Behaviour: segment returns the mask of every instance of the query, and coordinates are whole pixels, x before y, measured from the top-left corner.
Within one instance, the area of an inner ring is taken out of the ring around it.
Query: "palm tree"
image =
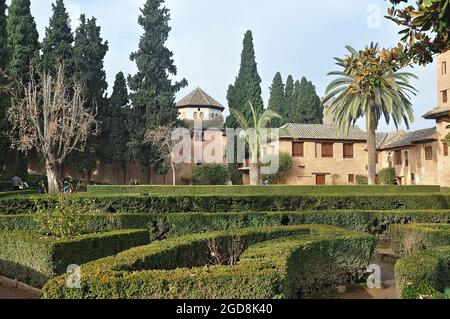
[[[372,44],[361,51],[357,51],[350,46],[346,47],[349,52],[343,59],[336,58],[338,66],[343,67],[342,71],[332,72],[327,75],[340,76],[336,80],[332,81],[327,88],[324,103],[330,101],[330,109],[333,115],[338,130],[348,135],[349,128],[361,117],[365,117],[367,132],[368,156],[368,177],[370,185],[376,185],[376,130],[382,115],[388,124],[392,120],[396,127],[404,122],[409,129],[409,122],[414,120],[413,111],[409,94],[416,94],[416,89],[409,84],[409,78],[418,78],[412,73],[400,72],[391,51],[379,49],[377,44]]]
[[[254,186],[260,184],[260,174],[261,142],[261,138],[263,130],[267,128],[271,121],[276,118],[281,119],[281,116],[277,113],[270,110],[266,110],[260,114],[254,109],[253,103],[249,102],[249,106],[251,111],[252,117],[250,123],[241,112],[232,108],[230,111],[235,117],[243,130],[241,135],[249,145],[250,155],[251,158],[250,163],[250,185]]]

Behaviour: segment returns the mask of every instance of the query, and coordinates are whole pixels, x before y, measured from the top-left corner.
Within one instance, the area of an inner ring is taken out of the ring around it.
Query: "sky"
[[[269,97],[269,88],[276,72],[280,71],[285,79],[291,73],[297,80],[304,76],[315,84],[319,96],[323,96],[327,86],[332,79],[326,73],[338,69],[333,58],[345,56],[347,44],[359,49],[372,42],[378,42],[383,47],[395,46],[399,39],[399,27],[384,17],[390,3],[382,0],[218,0],[167,0],[165,5],[170,9],[172,30],[166,46],[173,51],[178,73],[175,79],[187,78],[189,86],[178,93],[176,98],[180,99],[198,86],[202,88],[225,106],[228,86],[233,83],[238,72],[244,32],[250,29],[253,33],[258,70],[262,80],[263,97],[266,105]],[[146,0],[65,0],[71,19],[72,28],[76,28],[80,13],[96,17],[101,28],[103,38],[109,42],[109,51],[105,59],[105,65],[110,92],[116,74],[120,71],[132,75],[136,70],[134,63],[129,60],[130,53],[136,50],[142,30],[137,22],[139,10]],[[410,129],[433,127],[434,122],[422,119],[422,115],[437,105],[436,65],[432,64],[426,67],[416,67],[411,71],[420,77],[412,83],[420,92],[412,101],[415,112],[415,120]],[[33,13],[42,40],[52,12],[51,7],[52,0],[31,0]],[[394,130],[395,127],[385,125],[383,120],[378,130]],[[360,127],[364,127],[364,122],[359,122]]]

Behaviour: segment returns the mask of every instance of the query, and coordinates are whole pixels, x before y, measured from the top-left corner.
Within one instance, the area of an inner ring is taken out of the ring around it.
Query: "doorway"
[[[316,177],[316,185],[325,185],[326,183],[326,175],[324,174],[317,174]]]

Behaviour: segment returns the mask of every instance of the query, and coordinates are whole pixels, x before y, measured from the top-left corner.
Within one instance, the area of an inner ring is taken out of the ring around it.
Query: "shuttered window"
[[[402,165],[402,152],[400,151],[395,151],[395,164],[398,165]]]
[[[432,148],[431,146],[427,146],[425,149],[425,159],[428,160],[432,160],[433,158]]]
[[[443,152],[444,156],[448,156],[449,154],[449,147],[447,143],[443,143]]]
[[[325,158],[332,158],[333,156],[333,148],[334,144],[332,143],[322,143],[322,157]]]
[[[293,142],[292,147],[292,151],[293,157],[304,157],[304,143],[302,142]]]
[[[354,145],[352,144],[344,144],[344,148],[343,152],[344,154],[344,158],[348,159],[353,158],[354,158]]]

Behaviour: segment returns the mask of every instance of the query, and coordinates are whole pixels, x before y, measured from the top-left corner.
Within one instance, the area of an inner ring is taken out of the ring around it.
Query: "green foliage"
[[[51,278],[61,274],[65,273],[68,266],[74,264],[80,265],[87,262],[115,254],[133,247],[149,244],[148,231],[144,230],[121,230],[88,235],[84,235],[66,239],[43,238],[37,234],[21,232],[0,232],[0,240],[2,244],[2,248],[0,251],[0,273],[13,279],[17,279],[21,281],[36,287],[41,287]]]
[[[309,124],[323,124],[323,106],[320,97],[317,95],[315,87],[310,80],[309,82],[304,76],[296,87],[296,92],[294,92],[294,106],[289,115],[292,116],[290,121],[294,123]]]
[[[229,86],[227,97],[229,108],[241,112],[247,121],[251,121],[252,117],[251,111],[248,107],[249,102],[253,105],[257,113],[260,113],[264,108],[264,104],[261,95],[261,79],[258,73],[255,52],[253,42],[253,36],[251,31],[246,31],[243,42],[243,50],[241,56],[241,61],[239,73],[234,84]],[[226,128],[239,128],[240,124],[234,113],[232,114],[226,119]]]
[[[74,40],[69,22],[69,16],[66,10],[63,0],[56,0],[56,4],[52,4],[53,15],[50,19],[49,25],[46,29],[46,34],[42,44],[42,67],[43,71],[49,72],[55,76],[59,68],[59,65],[63,63],[65,65],[68,78],[72,75],[73,69],[73,49],[72,45]]]
[[[271,184],[276,184],[278,183],[286,177],[291,171],[293,167],[293,160],[291,155],[287,153],[280,153],[280,154],[272,156],[265,157],[264,160],[267,164],[263,164],[263,166],[265,165],[270,166],[270,162],[271,163],[278,160],[274,158],[278,156],[279,166],[278,170],[276,173],[268,175],[263,175],[263,179],[267,179],[270,183]]]
[[[392,226],[389,230],[393,249],[397,256],[404,256],[417,253],[426,249],[450,245],[450,224],[433,224],[419,223],[421,224],[400,225]]]
[[[281,74],[277,72],[273,80],[272,86],[270,88],[270,98],[268,104],[268,109],[273,111],[279,114],[285,114],[284,109],[286,107],[285,102],[285,88]],[[271,124],[271,128],[278,128],[282,126],[282,119],[274,119]]]
[[[111,115],[111,120],[109,140],[108,145],[108,157],[112,162],[116,168],[123,168],[125,164],[128,138],[128,133],[126,125],[127,121],[127,111],[129,111],[128,101],[128,94],[126,81],[123,73],[119,72],[116,76],[113,89],[113,92],[110,99]]]
[[[231,163],[227,165],[230,177],[230,179],[233,185],[243,185],[243,174],[239,169],[240,165],[236,163]]]
[[[418,254],[406,257],[401,259],[396,263],[395,270],[397,287],[401,297],[404,299],[448,299],[449,297],[445,293],[450,285],[450,246],[445,246],[424,251]]]
[[[382,170],[378,173],[378,174],[383,185],[394,185],[395,183],[396,177],[396,173],[395,168],[386,168]]]
[[[205,164],[194,167],[192,175],[194,185],[225,185],[230,179],[229,172],[227,166],[219,164]]]
[[[0,175],[8,174],[8,171],[11,170],[11,161],[10,140],[6,133],[9,125],[8,122],[6,112],[9,105],[9,98],[2,93],[0,96]],[[9,63],[9,57],[7,35],[6,12],[7,7],[6,4],[6,0],[0,0],[0,72],[7,71]],[[0,87],[6,83],[7,79],[0,73]]]
[[[357,175],[355,179],[358,186],[359,185],[367,185],[368,183],[368,177],[366,176],[361,175]]]
[[[81,206],[77,198],[72,195],[64,194],[57,194],[53,207],[47,207],[38,203],[36,204],[37,208],[34,218],[38,226],[38,232],[43,235],[52,236],[58,238],[62,238],[84,234],[88,232],[88,221],[92,216],[95,211],[95,203],[91,200],[85,200]]]
[[[152,147],[144,144],[144,136],[147,131],[166,125],[177,122],[178,112],[175,103],[175,94],[188,83],[184,78],[182,81],[173,83],[171,78],[177,75],[177,70],[173,60],[173,54],[165,45],[171,29],[169,25],[170,16],[169,11],[164,5],[164,0],[147,0],[142,10],[138,21],[145,31],[140,39],[139,49],[130,55],[131,61],[136,63],[138,71],[135,75],[129,78],[130,96],[133,107],[129,126],[131,151],[135,159],[141,160],[141,170],[146,173],[152,166]]]
[[[225,298],[258,298],[267,299],[284,297],[289,298],[297,297],[311,290],[315,291],[328,285],[338,285],[348,280],[348,276],[360,278],[371,260],[375,246],[374,238],[368,235],[353,233],[328,226],[296,226],[292,227],[254,228],[181,237],[129,250],[120,254],[83,265],[81,270],[83,274],[82,289],[67,289],[65,284],[66,276],[61,276],[47,283],[44,289],[44,298],[130,298],[183,298],[194,299]],[[213,242],[218,243],[221,251],[225,254],[229,251],[230,238],[238,238],[245,249],[237,266],[211,266],[211,252],[208,246]],[[335,271],[329,272],[331,265]]]
[[[405,28],[398,33],[402,35],[402,44],[399,44],[397,48],[394,48],[393,52],[398,60],[403,64],[416,63],[423,65],[433,62],[433,56],[444,52],[450,48],[449,40],[450,34],[450,6],[448,0],[427,0],[423,1],[417,1],[414,5],[404,6],[397,8],[394,7],[388,10],[388,18]],[[390,0],[391,3],[397,5],[403,2],[407,2],[407,0]]]

